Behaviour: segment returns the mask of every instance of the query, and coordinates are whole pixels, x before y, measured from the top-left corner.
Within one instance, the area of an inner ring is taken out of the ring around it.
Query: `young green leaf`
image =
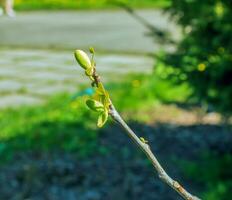
[[[100,95],[105,95],[106,92],[103,85],[101,84],[103,83],[99,83],[97,89],[96,88],[96,93]]]
[[[98,118],[97,126],[100,127],[102,127],[106,122],[108,118],[108,111],[104,111],[106,112],[101,113],[99,117]]]
[[[95,100],[90,99],[86,101],[86,105],[92,110],[96,112],[100,112],[101,113],[105,111],[104,105],[100,102]]]
[[[111,103],[110,100],[110,98],[108,92],[107,92],[102,84],[103,83],[100,83],[97,88],[96,91],[95,99],[97,99],[104,104],[105,107],[109,107]]]

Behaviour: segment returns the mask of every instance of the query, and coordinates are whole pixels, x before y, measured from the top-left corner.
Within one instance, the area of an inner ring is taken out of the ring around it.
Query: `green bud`
[[[100,113],[105,111],[104,106],[101,102],[94,100],[90,99],[86,101],[86,105],[92,110],[96,112],[100,112]]]
[[[86,70],[90,70],[92,67],[91,62],[88,56],[84,51],[80,50],[76,50],[74,54],[77,61],[82,68]]]
[[[94,54],[95,52],[94,48],[92,47],[90,47],[89,50],[91,54]]]
[[[148,140],[147,140],[142,137],[140,137],[140,139],[143,143],[147,144],[148,142]]]

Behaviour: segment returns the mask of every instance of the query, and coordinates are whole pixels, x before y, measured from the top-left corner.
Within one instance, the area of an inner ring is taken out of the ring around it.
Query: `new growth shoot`
[[[95,88],[95,93],[92,98],[87,100],[86,103],[89,108],[99,114],[97,124],[98,127],[102,127],[106,122],[109,116],[123,128],[128,135],[146,155],[151,162],[159,177],[164,182],[177,192],[186,200],[200,200],[198,197],[194,196],[184,189],[184,187],[170,177],[163,168],[151,150],[147,140],[142,137],[139,138],[132,130],[122,118],[113,105],[109,95],[100,79],[100,77],[97,73],[96,67],[96,63],[94,62],[94,58],[95,52],[93,48],[90,48],[91,58],[82,50],[76,50],[74,54],[76,59],[79,64],[85,71],[86,76],[90,79],[92,88]]]

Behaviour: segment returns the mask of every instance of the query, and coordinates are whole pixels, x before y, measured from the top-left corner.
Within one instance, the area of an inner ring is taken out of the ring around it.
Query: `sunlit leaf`
[[[86,105],[92,110],[96,112],[104,112],[105,108],[104,110],[104,106],[101,102],[94,100],[90,99],[86,101]]]
[[[100,127],[102,127],[106,122],[108,118],[108,112],[107,111],[102,113],[101,114],[98,118],[97,126]]]

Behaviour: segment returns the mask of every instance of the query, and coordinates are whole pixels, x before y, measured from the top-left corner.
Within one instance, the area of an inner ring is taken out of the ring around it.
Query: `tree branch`
[[[96,71],[96,66],[93,60],[93,55],[92,57],[92,61],[89,60],[88,55],[84,52],[80,50],[75,50],[75,56],[77,60],[81,67],[85,69],[86,75],[91,79],[92,83],[91,85],[96,88],[97,92],[95,99],[88,101],[87,106],[92,110],[100,113],[99,120],[100,123],[98,123],[99,127],[102,127],[107,120],[109,114],[112,118],[115,121],[121,125],[123,129],[127,132],[128,136],[133,140],[146,155],[151,162],[153,166],[156,170],[161,180],[167,184],[182,196],[186,200],[200,200],[198,197],[194,196],[184,189],[178,182],[174,180],[168,175],[159,162],[156,157],[152,152],[149,146],[146,141],[142,138],[140,139],[130,128],[127,124],[122,118],[113,105],[111,101],[108,93],[101,82],[100,78]],[[90,47],[90,51],[94,56],[94,49]]]
[[[109,114],[112,118],[115,121],[126,131],[128,135],[137,145],[146,155],[147,157],[151,162],[153,166],[157,172],[160,179],[167,184],[182,196],[184,199],[189,200],[199,200],[201,199],[195,196],[194,196],[184,189],[178,182],[174,180],[168,175],[159,162],[156,157],[152,152],[149,145],[145,142],[144,142],[136,135],[122,118],[113,105],[113,103],[110,107]]]

